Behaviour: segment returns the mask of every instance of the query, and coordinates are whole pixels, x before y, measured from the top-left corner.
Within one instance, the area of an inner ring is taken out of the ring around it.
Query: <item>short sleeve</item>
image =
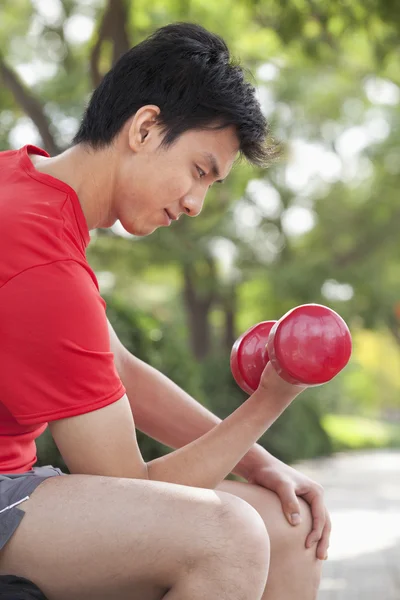
[[[111,349],[104,301],[89,270],[74,260],[65,260],[29,269],[18,275],[0,288],[0,400],[20,424],[35,424],[78,415],[98,409],[118,400],[124,395],[125,390],[116,370]]]

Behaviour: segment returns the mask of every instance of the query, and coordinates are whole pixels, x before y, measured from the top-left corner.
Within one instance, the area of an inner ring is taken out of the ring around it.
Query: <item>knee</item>
[[[246,499],[257,512],[265,525],[268,532],[272,555],[281,557],[285,559],[293,555],[298,559],[300,557],[303,562],[314,555],[315,557],[315,547],[306,552],[306,540],[312,529],[313,524],[312,520],[312,516],[309,504],[300,498],[298,500],[300,505],[301,523],[296,526],[290,525],[284,514],[279,497],[272,491],[256,486],[252,486],[247,484],[243,484],[238,490]]]
[[[226,583],[225,593],[234,598],[261,598],[267,582],[269,567],[270,552],[269,537],[264,522],[256,510],[243,500],[225,492],[215,492],[214,501],[207,504],[207,514],[203,513],[199,524],[201,528],[201,544],[196,543],[197,553],[187,553],[181,565],[180,577],[186,577],[188,573],[202,581],[212,581],[216,579]]]
[[[267,578],[270,559],[270,541],[268,532],[265,523],[257,510],[246,501],[229,493],[221,492],[217,492],[221,499],[219,518],[220,527],[229,538],[230,545],[234,553],[239,553],[241,562],[247,562],[254,568],[265,574]]]
[[[305,546],[306,540],[313,528],[313,519],[310,505],[299,497],[298,499],[300,506],[301,523],[294,527],[290,526],[291,533],[294,533],[296,540],[297,545],[300,545],[303,549]]]
[[[289,530],[295,534],[300,543],[305,543],[307,537],[311,531],[313,527],[313,520],[310,505],[305,501],[301,498],[297,498],[300,506],[301,523],[296,526],[289,525]]]
[[[268,529],[271,540],[271,544],[275,552],[282,552],[283,555],[288,556],[292,552],[297,553],[306,549],[306,540],[312,529],[312,516],[310,506],[303,500],[299,497],[301,523],[295,526],[289,524],[283,513],[282,508],[278,500],[277,505],[275,519],[268,518]]]
[[[321,561],[317,560],[316,551],[318,546],[314,545],[310,548],[306,548],[306,541],[313,528],[313,520],[310,505],[299,497],[301,521],[299,525],[293,526],[289,524],[281,511],[281,518],[277,518],[268,528],[271,541],[271,545],[274,562],[282,565],[285,564],[287,569],[293,572],[301,573],[301,577],[305,579],[310,586],[313,581],[316,590],[319,586],[321,575]]]
[[[315,544],[310,548],[306,548],[306,541],[313,527],[313,520],[310,505],[299,497],[301,521],[299,525],[294,526],[290,525],[283,514],[281,506],[278,508],[280,515],[275,514],[275,519],[269,518],[268,530],[271,542],[271,551],[273,559],[273,566],[279,565],[286,572],[292,572],[294,580],[301,581],[304,589],[312,589],[315,598],[320,584],[322,563],[318,560],[316,554],[317,547]]]

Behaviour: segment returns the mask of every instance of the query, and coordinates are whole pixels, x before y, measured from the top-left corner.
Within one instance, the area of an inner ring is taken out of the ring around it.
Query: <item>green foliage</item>
[[[140,310],[133,310],[114,296],[106,297],[108,317],[121,341],[136,356],[157,368],[205,405],[222,419],[226,417],[243,403],[247,397],[234,382],[229,365],[229,355],[217,355],[208,357],[200,367],[196,363],[192,357],[188,356],[184,341],[177,338],[173,329],[166,327],[154,317]],[[330,441],[320,423],[320,411],[315,400],[302,398],[286,411],[266,434],[261,438],[260,443],[273,454],[284,461],[291,462],[296,460],[329,453],[331,449]],[[53,464],[68,472],[48,430],[38,439],[38,465]],[[138,442],[145,460],[152,460],[171,450],[139,431]]]
[[[300,459],[306,459],[320,456],[329,455],[332,451],[332,444],[329,436],[321,424],[321,415],[322,411],[318,404],[312,401],[304,394],[294,402],[262,437],[260,443],[270,452],[285,462],[290,463]]]
[[[145,362],[151,364],[170,378],[178,385],[185,388],[187,392],[195,396],[200,396],[200,380],[199,373],[193,358],[187,356],[187,350],[184,343],[176,334],[175,330],[169,326],[164,324],[154,316],[142,310],[133,310],[116,296],[110,296],[104,295],[107,305],[107,315],[121,341],[130,352]]]
[[[349,450],[358,450],[371,448],[394,447],[400,447],[400,426],[376,420],[346,415],[326,414],[323,419],[323,427],[329,435],[333,443],[333,447],[336,451]]]
[[[355,337],[354,357],[344,373],[328,385],[310,390],[285,413],[264,437],[262,442],[285,459],[329,452],[329,442],[320,425],[320,415],[328,411],[372,417],[396,413],[400,403],[400,383],[391,373],[398,372],[400,336],[400,246],[398,242],[400,167],[400,63],[400,5],[394,0],[321,1],[212,0],[139,0],[128,4],[127,32],[133,45],[158,27],[176,20],[195,21],[222,35],[257,87],[274,136],[282,142],[282,160],[264,172],[239,162],[224,185],[212,190],[199,220],[183,220],[145,239],[126,239],[101,232],[93,238],[87,255],[97,273],[112,273],[116,283],[106,290],[109,316],[123,342],[137,355],[157,367],[222,417],[227,415],[244,399],[229,374],[229,342],[256,321],[275,319],[297,304],[316,301],[333,307],[349,322]],[[39,100],[59,149],[68,145],[92,87],[91,61],[108,1],[60,0],[61,14],[46,14],[40,1],[15,0],[2,3],[0,23],[0,80],[2,60],[18,74],[27,90]],[[0,84],[0,150],[15,145],[29,121],[9,87]],[[193,324],[200,320],[210,332],[208,345],[200,358],[197,354]],[[116,37],[102,44],[98,66],[100,74],[109,68]],[[71,18],[86,18],[87,35],[80,41],[71,35]],[[24,142],[41,143],[33,128],[24,131]],[[210,300],[206,315],[200,316],[199,307],[204,299]],[[192,303],[184,295],[189,279],[193,288]],[[149,454],[162,451],[146,441]],[[367,329],[373,337],[356,341]],[[379,348],[366,358],[364,348]],[[250,182],[262,191],[253,194]],[[229,316],[234,325],[228,330]]]
[[[178,385],[195,397],[202,399],[199,373],[194,360],[187,356],[187,349],[171,327],[162,323],[150,314],[140,310],[133,310],[115,296],[106,297],[108,317],[118,336],[127,349],[140,359],[153,366],[170,378]],[[142,432],[138,431],[138,443],[145,461],[153,460],[171,450],[162,444],[150,438]]]
[[[304,394],[301,398],[297,400],[284,412],[270,429],[260,438],[260,444],[275,456],[286,462],[293,462],[298,459],[305,459],[320,455],[328,455],[332,449],[329,437],[321,424],[321,417],[322,411],[318,401]],[[202,366],[203,374],[203,385],[206,396],[212,407],[214,413],[221,418],[225,418],[245,401],[247,397],[234,382],[229,365],[229,356],[211,356]]]
[[[37,450],[37,461],[35,466],[42,466],[51,465],[60,469],[68,475],[69,471],[51,435],[50,429],[48,427],[41,436],[36,440]]]

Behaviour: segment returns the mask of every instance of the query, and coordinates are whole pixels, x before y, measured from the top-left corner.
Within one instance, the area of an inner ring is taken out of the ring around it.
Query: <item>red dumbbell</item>
[[[307,304],[295,308],[286,313],[279,321],[265,321],[253,326],[237,339],[232,349],[230,362],[233,375],[239,386],[246,392],[250,394],[257,390],[262,372],[269,360],[281,378],[292,384],[312,386],[320,385],[333,379],[347,364],[351,355],[352,345],[350,332],[345,322],[335,311],[318,304]]]

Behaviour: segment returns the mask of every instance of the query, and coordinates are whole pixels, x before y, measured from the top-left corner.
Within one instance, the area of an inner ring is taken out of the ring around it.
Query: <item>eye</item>
[[[196,164],[196,168],[199,174],[200,178],[202,178],[206,176],[206,173],[197,165]]]

